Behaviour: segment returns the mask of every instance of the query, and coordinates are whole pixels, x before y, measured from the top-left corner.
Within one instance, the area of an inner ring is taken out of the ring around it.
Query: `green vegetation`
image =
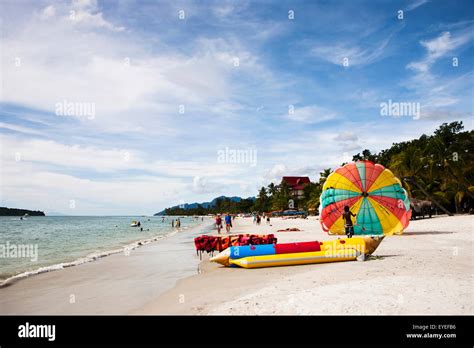
[[[25,216],[23,215],[27,214],[30,216],[45,216],[44,212],[40,211],[34,211],[22,209],[8,208],[4,207],[0,207],[0,216]]]

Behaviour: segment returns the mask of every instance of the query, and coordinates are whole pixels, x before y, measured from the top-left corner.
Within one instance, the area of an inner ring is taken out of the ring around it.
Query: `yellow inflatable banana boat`
[[[239,266],[245,268],[253,268],[283,266],[321,263],[347,261],[355,260],[358,258],[364,259],[366,255],[372,254],[381,242],[383,237],[361,237],[342,239],[320,242],[321,251],[291,253],[283,254],[274,254],[255,256],[250,256],[238,258],[234,258],[224,255],[229,257],[226,264]]]
[[[318,263],[333,262],[346,261],[355,260],[360,254],[354,249],[344,249],[337,253],[331,253],[329,257],[326,252],[318,251],[320,252],[297,253],[290,254],[270,255],[249,257],[238,259],[231,259],[229,263],[245,268],[252,268],[269,267],[282,266],[297,265]]]
[[[211,259],[212,262],[216,262],[226,266],[234,265],[246,268],[248,268],[297,265],[313,263],[333,262],[354,260],[358,257],[362,258],[373,253],[384,237],[376,237],[361,237],[338,239],[320,242],[311,242],[269,245],[262,245],[238,247],[232,247],[223,251]],[[280,253],[278,246],[282,246]],[[285,250],[294,250],[289,252]]]
[[[341,249],[353,249],[357,251],[362,254],[369,255],[373,253],[377,248],[385,236],[367,236],[365,237],[358,237],[338,239],[320,242],[321,252],[329,252]]]

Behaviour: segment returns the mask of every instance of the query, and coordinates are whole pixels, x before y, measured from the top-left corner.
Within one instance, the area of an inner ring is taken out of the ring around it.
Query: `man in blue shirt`
[[[225,217],[226,229],[227,233],[230,233],[230,230],[232,226],[231,217],[229,213],[227,213]]]

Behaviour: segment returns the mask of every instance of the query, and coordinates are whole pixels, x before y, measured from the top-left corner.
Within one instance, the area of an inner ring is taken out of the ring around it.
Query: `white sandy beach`
[[[180,232],[177,236],[141,247],[129,256],[118,254],[91,263],[30,277],[0,290],[0,314],[237,314],[473,314],[474,263],[473,246],[474,216],[439,217],[411,222],[404,235],[385,238],[370,260],[363,262],[350,262],[256,269],[226,268],[209,262],[206,254],[200,265],[194,249],[193,240],[198,231]],[[338,237],[328,235],[322,231],[316,217],[305,220],[272,219],[270,227],[264,223],[260,226],[253,225],[251,218],[237,218],[232,233],[276,233],[279,242],[321,240]],[[173,266],[163,270],[162,257],[173,257]],[[299,227],[302,232],[275,232],[288,227]],[[75,294],[75,304],[69,302],[71,294]]]
[[[473,291],[474,287],[473,246],[474,216],[469,216],[443,217],[413,221],[403,236],[387,237],[375,252],[373,258],[364,262],[350,262],[256,269],[227,268],[203,261],[203,273],[178,282],[178,286],[134,313],[144,314],[310,314],[473,314]],[[316,217],[305,220],[292,220],[272,219],[272,226],[254,226],[251,219],[238,219],[233,232],[269,233],[289,227],[299,227],[304,232],[276,232],[279,242],[321,240],[332,238],[322,231]]]

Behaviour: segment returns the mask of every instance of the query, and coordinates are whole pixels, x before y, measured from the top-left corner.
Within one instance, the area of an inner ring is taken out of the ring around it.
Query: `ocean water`
[[[0,283],[12,277],[20,277],[75,265],[94,260],[112,253],[123,252],[151,242],[197,226],[202,223],[201,218],[187,217],[181,218],[181,230],[171,227],[171,217],[143,217],[125,216],[121,217],[73,216],[63,216],[29,217],[23,220],[18,217],[9,217],[0,217]],[[140,220],[143,231],[136,227],[130,227],[131,220]]]

